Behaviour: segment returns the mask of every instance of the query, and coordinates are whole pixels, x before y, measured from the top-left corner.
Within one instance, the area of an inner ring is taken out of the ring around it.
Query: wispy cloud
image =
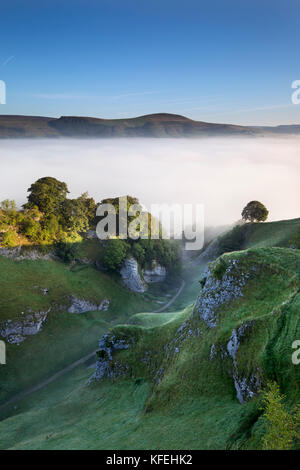
[[[5,67],[16,57],[13,55],[9,57],[2,63],[2,67]]]

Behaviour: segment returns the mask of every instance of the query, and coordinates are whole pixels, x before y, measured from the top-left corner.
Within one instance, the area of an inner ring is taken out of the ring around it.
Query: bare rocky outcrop
[[[103,299],[101,303],[99,304],[98,309],[100,311],[107,311],[109,308],[110,304],[110,300],[106,299]]]
[[[46,321],[48,313],[50,312],[51,308],[50,308],[45,311],[36,312],[32,312],[27,315],[22,319],[18,320],[7,320],[2,323],[0,327],[0,334],[8,343],[13,344],[20,344],[25,340],[27,336],[36,335],[42,328],[43,323]]]
[[[218,312],[219,308],[228,304],[234,300],[243,296],[244,289],[252,273],[256,270],[255,266],[250,267],[246,273],[240,265],[240,260],[232,257],[225,262],[221,257],[209,267],[201,283],[202,289],[197,299],[194,310],[193,315],[198,314],[210,329],[216,327],[218,323]],[[243,403],[254,396],[258,391],[261,385],[261,381],[257,372],[253,372],[247,377],[239,368],[237,358],[237,354],[242,340],[253,322],[248,322],[233,330],[230,338],[225,348],[221,347],[217,348],[215,344],[212,344],[210,352],[210,361],[216,360],[219,348],[222,360],[229,357],[232,359],[232,366],[228,372],[233,378],[238,400]]]
[[[87,300],[81,299],[75,297],[71,297],[71,305],[68,310],[69,313],[79,314],[92,311],[107,311],[110,305],[110,301],[107,299],[103,299],[101,303],[98,305],[94,303]]]
[[[146,284],[139,273],[138,264],[135,258],[131,257],[126,259],[120,271],[123,281],[126,287],[135,292],[140,293],[145,292],[147,288]]]
[[[51,306],[47,310],[35,312],[29,309],[27,315],[25,312],[21,312],[22,318],[15,320],[8,319],[0,324],[0,336],[5,339],[9,343],[18,345],[24,341],[29,336],[35,335],[41,331],[43,325],[46,320],[48,315],[51,310]],[[95,304],[89,301],[72,297],[72,303],[68,310],[69,313],[76,313],[78,314],[90,311],[108,311],[110,304],[110,300],[104,298],[99,305]],[[61,310],[65,310],[66,306],[56,306],[56,309]],[[42,289],[43,296],[48,293],[48,289]]]
[[[249,322],[242,325],[238,328],[233,330],[230,339],[227,344],[227,351],[233,362],[233,369],[232,374],[236,391],[237,397],[240,403],[243,403],[251,398],[258,393],[262,383],[258,373],[252,373],[249,378],[239,372],[239,368],[237,358],[237,353],[240,346],[241,342],[247,331],[252,326],[254,322]]]
[[[96,372],[90,379],[89,383],[94,380],[100,380],[106,378],[112,378],[119,377],[127,372],[126,365],[122,365],[114,360],[113,356],[116,351],[121,350],[128,349],[130,346],[129,340],[115,338],[117,337],[112,334],[105,334],[99,341],[99,348],[97,352]]]
[[[217,354],[216,348],[215,344],[212,344],[210,351],[210,361],[212,361],[216,358]]]
[[[157,261],[154,260],[150,268],[144,269],[140,272],[138,263],[136,259],[132,257],[128,257],[125,261],[120,271],[123,281],[126,287],[133,291],[139,293],[144,293],[147,289],[147,284],[159,282],[163,282],[166,278],[167,274],[167,271],[165,267],[160,265]]]
[[[153,283],[162,282],[166,279],[167,273],[167,271],[165,267],[160,265],[157,261],[154,260],[150,269],[146,269],[142,270],[143,275],[144,279],[147,283]]]
[[[0,255],[14,260],[16,261],[29,260],[34,260],[32,261],[40,260],[44,260],[49,261],[53,259],[56,259],[56,256],[52,253],[43,254],[39,250],[35,249],[29,249],[23,250],[21,246],[17,246],[19,247],[9,248],[0,248]]]
[[[216,276],[209,268],[207,272],[207,276],[202,283],[203,287],[197,299],[194,309],[194,314],[199,314],[200,318],[206,323],[209,328],[217,327],[217,310],[220,306],[228,303],[233,300],[243,296],[243,290],[250,275],[249,273],[245,273],[241,270],[239,270],[239,264],[237,259],[229,259],[226,268],[224,266],[224,272],[218,279]],[[221,258],[218,263],[224,263]]]

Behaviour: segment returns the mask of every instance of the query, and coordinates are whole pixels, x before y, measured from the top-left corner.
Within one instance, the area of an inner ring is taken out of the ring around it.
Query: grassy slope
[[[0,368],[0,401],[4,401],[10,396],[43,380],[67,365],[94,350],[101,335],[113,324],[126,321],[129,316],[136,312],[143,310],[152,310],[157,308],[157,303],[144,297],[130,292],[121,286],[119,282],[111,277],[98,271],[90,266],[77,266],[71,268],[58,261],[32,261],[26,260],[17,262],[0,256],[0,283],[1,287],[0,306],[0,321],[8,319],[23,319],[22,312],[26,315],[30,308],[36,311],[52,308],[47,320],[39,334],[29,337],[19,346],[7,344],[7,365]],[[108,311],[90,312],[78,315],[67,313],[67,307],[70,303],[70,294],[99,304],[105,298],[109,299],[111,303]],[[43,295],[42,288],[49,289],[48,295]]]
[[[248,283],[244,296],[218,311],[219,326],[209,331],[196,316],[189,321],[194,332],[200,326],[202,334],[180,343],[180,354],[163,354],[165,344],[172,344],[179,326],[190,316],[191,306],[184,311],[164,314],[138,314],[129,319],[137,324],[115,327],[114,332],[119,337],[133,336],[135,340],[134,350],[118,352],[117,361],[129,364],[129,375],[124,379],[112,382],[108,380],[86,387],[86,381],[93,371],[82,366],[43,391],[36,393],[19,404],[12,416],[0,423],[1,448],[100,448],[122,449],[143,448],[154,449],[203,448],[257,448],[264,428],[259,409],[259,397],[241,406],[237,401],[232,378],[226,371],[232,366],[229,358],[221,360],[220,351],[227,343],[233,329],[245,321],[254,321],[249,334],[241,345],[237,356],[239,369],[246,377],[258,367],[263,380],[276,379],[287,396],[289,406],[299,402],[300,369],[291,363],[291,344],[300,334],[299,316],[300,302],[299,287],[300,265],[300,254],[298,250],[278,248],[252,250],[223,256],[225,264],[232,257],[240,259],[242,268],[246,273],[250,266],[256,266],[258,275]],[[276,244],[286,245],[294,228],[294,221],[286,221],[269,231],[268,224],[257,226],[248,239],[249,246],[260,246]],[[214,361],[210,361],[210,347],[214,343],[219,354]],[[142,360],[146,353],[151,357],[147,367]],[[161,383],[157,384],[158,372],[162,367]]]
[[[256,223],[250,225],[250,229],[247,235],[246,240],[246,247],[251,248],[257,248],[275,246],[288,247],[290,246],[290,242],[295,234],[300,228],[300,218],[294,219],[274,222],[266,223],[262,224]]]
[[[86,383],[91,371],[82,367],[35,396],[35,400],[24,400],[11,417],[0,423],[1,441],[0,448],[31,449],[163,449],[224,448],[228,439],[238,428],[237,423],[246,412],[237,403],[220,401],[218,397],[213,401],[200,397],[193,399],[186,398],[183,403],[177,402],[173,408],[145,414],[144,410],[150,393],[149,383],[140,381],[136,382],[127,380],[112,384],[106,381],[101,384],[101,388],[97,385],[87,387]],[[245,405],[248,409],[250,414],[251,405]]]
[[[241,406],[237,400],[232,378],[226,371],[232,366],[229,358],[223,360],[219,353],[214,361],[210,361],[210,349],[213,342],[218,351],[227,344],[233,328],[245,321],[256,321],[242,344],[237,355],[239,368],[246,376],[259,367],[263,380],[276,379],[288,397],[288,406],[299,402],[300,370],[291,363],[291,343],[300,332],[299,316],[300,298],[299,292],[300,253],[293,250],[275,248],[254,250],[223,256],[226,263],[231,257],[240,258],[242,269],[248,270],[249,265],[257,267],[257,277],[250,280],[243,297],[219,311],[219,324],[217,328],[209,330],[197,316],[191,319],[189,326],[195,331],[198,326],[203,331],[200,337],[195,335],[186,341],[176,343],[181,352],[175,354],[173,340],[180,325],[191,316],[191,308],[173,315],[168,314],[164,324],[162,314],[155,314],[153,318],[158,327],[145,327],[149,322],[148,314],[135,315],[144,326],[126,325],[114,327],[114,333],[119,337],[133,337],[135,341],[134,349],[118,352],[116,359],[129,365],[129,375],[123,379],[112,382],[108,380],[87,387],[87,381],[92,371],[83,367],[21,403],[11,417],[0,423],[0,433],[3,438],[2,448],[59,448],[130,449],[134,448],[161,449],[197,448],[206,449],[243,448],[257,448],[264,428],[260,415],[260,402],[258,397]],[[170,352],[162,354],[167,343],[172,345]],[[146,367],[142,360],[147,354],[151,358]],[[161,382],[157,385],[158,371],[162,368]]]

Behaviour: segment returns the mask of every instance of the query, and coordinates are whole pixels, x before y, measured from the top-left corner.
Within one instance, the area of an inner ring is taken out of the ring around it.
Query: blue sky
[[[20,114],[54,116],[67,115],[82,115],[109,118],[129,117],[158,112],[179,113],[198,120],[247,124],[279,124],[300,123],[300,107],[291,103],[291,83],[300,78],[299,24],[300,4],[299,0],[184,0],[37,0],[12,0],[1,6],[0,50],[0,79],[7,83],[7,105],[0,105],[0,114]]]

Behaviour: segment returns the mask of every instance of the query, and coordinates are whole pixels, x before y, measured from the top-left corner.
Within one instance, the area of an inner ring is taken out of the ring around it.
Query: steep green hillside
[[[275,247],[295,247],[295,239],[300,240],[300,219],[295,219],[264,223],[248,223],[237,226],[216,238],[210,244],[199,257],[197,261],[206,262],[216,258],[224,253],[240,250],[244,250],[248,248]]]
[[[300,228],[300,219],[298,218],[296,219],[279,221],[275,222],[263,223],[264,224],[258,223],[249,224],[249,228],[246,237],[246,246],[255,248],[275,246],[288,247],[292,244],[293,238]]]
[[[82,367],[45,390],[26,399],[11,416],[0,424],[3,448],[93,448],[130,449],[135,448],[158,449],[189,449],[260,448],[265,425],[261,416],[259,392],[269,380],[276,380],[287,397],[286,406],[290,409],[300,401],[300,367],[292,363],[292,342],[300,336],[300,251],[283,248],[262,248],[226,254],[211,264],[194,308],[166,316],[165,322],[161,314],[153,315],[153,325],[149,314],[140,314],[130,318],[140,325],[119,325],[101,341],[98,357],[98,377],[104,377],[87,387],[87,380],[94,370]],[[120,349],[120,345],[125,345],[127,349]],[[112,350],[112,359],[108,358]]]

